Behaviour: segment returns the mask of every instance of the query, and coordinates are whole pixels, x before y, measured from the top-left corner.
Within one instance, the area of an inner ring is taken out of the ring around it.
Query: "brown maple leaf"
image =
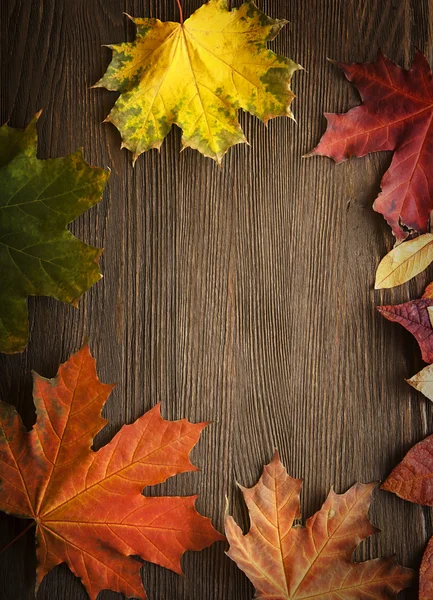
[[[362,540],[378,531],[368,520],[367,513],[375,484],[364,485],[357,483],[344,494],[338,495],[331,491],[321,509],[307,521],[305,527],[293,526],[293,521],[300,517],[300,497],[301,481],[289,477],[276,453],[270,464],[265,466],[263,474],[258,483],[250,489],[241,488],[249,511],[251,526],[249,532],[245,535],[230,515],[226,519],[226,535],[230,545],[228,555],[248,577],[255,587],[257,600],[293,600],[297,599],[334,600],[364,600],[374,598],[382,600],[396,598],[398,592],[409,586],[413,578],[413,571],[397,565],[395,557],[376,559],[354,564],[350,557]]]
[[[198,440],[205,423],[192,424],[185,420],[171,422],[164,420],[157,405],[129,426],[124,426],[109,443],[96,452],[91,450],[94,436],[107,423],[101,416],[101,410],[113,386],[100,383],[97,376],[94,361],[86,345],[61,366],[56,377],[50,381],[34,373],[34,398],[37,415],[36,424],[29,432],[25,429],[18,414],[11,405],[0,402],[0,510],[32,521],[36,528],[37,575],[36,588],[51,569],[63,562],[80,578],[93,600],[102,589],[116,590],[128,597],[146,598],[139,572],[141,564],[132,557],[137,556],[182,574],[180,560],[185,550],[199,550],[223,538],[213,527],[210,520],[199,515],[194,507],[196,496],[182,497],[147,497],[142,495],[142,488],[165,481],[169,477],[183,472],[197,470],[189,460],[189,453]]]
[[[418,600],[431,600],[433,597],[433,536],[429,542],[424,553],[420,568],[419,583],[419,595]]]
[[[403,459],[393,470],[381,487],[385,490],[394,493],[405,500],[421,505],[433,506],[433,434],[412,447]],[[419,600],[431,600],[433,596],[433,538],[431,538],[424,553],[420,569],[419,588]]]
[[[433,506],[433,435],[431,435],[411,448],[404,458],[394,469],[382,485],[382,489],[394,493],[404,499],[417,504],[424,505]]]
[[[312,153],[331,157],[338,163],[353,156],[360,157],[372,152],[388,150],[394,151],[392,162],[381,183],[381,192],[374,204],[374,209],[385,217],[398,240],[405,240],[410,230],[425,233],[433,206],[433,80],[429,64],[421,52],[417,51],[411,69],[406,71],[379,52],[377,59],[374,63],[337,64],[342,69],[348,80],[353,82],[360,93],[363,103],[344,114],[325,114],[328,123],[327,130]]]

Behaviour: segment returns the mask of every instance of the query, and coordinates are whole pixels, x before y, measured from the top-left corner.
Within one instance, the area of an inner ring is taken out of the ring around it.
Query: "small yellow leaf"
[[[427,307],[428,314],[430,322],[430,323],[432,326],[433,329],[433,307]]]
[[[433,364],[427,366],[418,373],[411,378],[407,380],[410,385],[425,395],[429,400],[433,401]],[[429,316],[431,317],[430,309],[429,311]]]
[[[396,247],[384,257],[380,263],[376,273],[375,289],[391,288],[402,284],[408,281],[423,271],[433,260],[433,234],[428,233],[406,242]]]

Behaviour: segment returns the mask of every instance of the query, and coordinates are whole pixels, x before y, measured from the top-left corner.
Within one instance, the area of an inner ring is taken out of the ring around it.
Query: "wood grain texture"
[[[318,508],[332,484],[340,493],[356,481],[382,480],[412,445],[433,431],[431,403],[403,381],[423,367],[415,341],[401,328],[380,318],[374,304],[401,302],[416,296],[433,277],[433,269],[397,290],[373,292],[375,266],[393,244],[388,226],[370,208],[391,155],[377,154],[336,166],[327,158],[302,159],[324,132],[323,111],[345,111],[360,100],[355,90],[325,57],[346,61],[372,60],[379,49],[408,68],[416,46],[433,59],[433,3],[429,0],[312,0],[258,1],[267,14],[291,21],[271,46],[302,64],[308,71],[294,75],[296,125],[287,119],[272,120],[267,129],[249,114],[241,117],[251,147],[238,145],[227,154],[222,168],[189,149],[179,155],[180,131],[173,131],[161,149],[141,156],[134,169],[114,127],[101,124],[117,94],[89,88],[105,71],[111,53],[100,45],[134,39],[134,26],[122,13],[178,20],[174,0],[2,0],[1,5],[1,120],[23,128],[38,109],[45,109],[39,123],[40,158],[66,155],[82,145],[88,162],[113,169],[104,200],[74,223],[71,230],[88,243],[104,246],[103,279],[86,294],[77,310],[46,298],[30,299],[31,341],[23,355],[0,356],[0,397],[18,407],[29,427],[34,421],[30,369],[51,377],[58,367],[89,336],[102,382],[119,382],[104,412],[110,423],[96,441],[101,444],[160,400],[164,417],[212,421],[193,456],[202,472],[179,476],[145,493],[200,494],[198,506],[221,530],[227,493],[231,512],[247,526],[246,512],[234,482],[253,485],[276,446],[291,475],[304,478],[303,512],[306,517]],[[244,576],[225,555],[221,542],[201,553],[188,553],[183,561],[186,578],[145,563],[142,577],[151,600],[251,600],[254,591]],[[396,553],[400,563],[417,568],[426,542],[433,533],[432,512],[378,491],[371,518],[384,531],[363,545],[356,559]],[[34,580],[34,549],[30,532],[0,557],[0,597],[5,600],[31,600]],[[44,578],[38,600],[85,600],[84,587],[63,565]],[[0,548],[25,528],[24,522],[1,514]],[[183,1],[185,16],[201,5],[199,0]],[[103,591],[99,600],[114,600],[119,595]],[[402,599],[416,599],[415,589],[401,594]]]

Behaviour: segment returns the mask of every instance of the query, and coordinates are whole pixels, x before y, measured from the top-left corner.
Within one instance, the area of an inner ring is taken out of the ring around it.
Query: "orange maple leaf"
[[[189,460],[189,453],[197,442],[206,423],[193,424],[185,420],[171,422],[162,419],[158,405],[130,425],[124,426],[109,443],[96,452],[91,450],[94,436],[107,422],[101,416],[101,410],[113,386],[100,383],[88,346],[84,347],[61,366],[56,377],[50,381],[34,373],[34,398],[38,419],[30,432],[26,431],[16,410],[9,404],[0,402],[0,510],[32,521],[36,528],[37,575],[36,588],[51,569],[63,562],[80,578],[93,600],[103,588],[117,591],[128,597],[146,598],[139,573],[141,564],[131,556],[138,556],[182,574],[180,560],[185,550],[200,550],[223,538],[213,527],[210,520],[198,514],[194,507],[196,497],[148,497],[141,495],[144,487],[165,481],[169,477],[183,472],[197,470]]]
[[[251,526],[249,532],[245,535],[230,515],[226,519],[226,535],[230,545],[228,555],[248,577],[256,588],[256,600],[287,600],[291,599],[344,600],[390,599],[395,597],[399,591],[410,585],[414,572],[398,565],[394,557],[377,559],[356,563],[352,562],[351,556],[361,541],[378,531],[368,520],[367,513],[375,484],[364,485],[357,483],[344,494],[338,495],[331,491],[321,509],[302,526],[293,526],[293,521],[300,517],[300,493],[302,482],[289,476],[276,453],[270,464],[265,466],[263,474],[258,483],[250,489],[241,488],[249,511]]]

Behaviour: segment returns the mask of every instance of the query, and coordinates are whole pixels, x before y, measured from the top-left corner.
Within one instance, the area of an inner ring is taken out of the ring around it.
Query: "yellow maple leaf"
[[[274,38],[287,21],[270,19],[250,1],[230,11],[225,0],[212,0],[200,8],[184,22],[162,22],[158,19],[130,17],[137,26],[136,39],[132,42],[108,46],[113,50],[113,58],[104,76],[95,86],[122,92],[106,120],[112,122],[119,130],[123,139],[122,146],[133,152],[134,160],[142,153],[152,148],[159,148],[174,123],[183,130],[182,146],[196,149],[220,163],[225,152],[233,145],[246,141],[237,117],[239,107],[266,122],[276,116],[293,117],[290,107],[294,95],[290,88],[290,81],[294,72],[302,67],[288,58],[276,54],[267,48],[266,42]]]

